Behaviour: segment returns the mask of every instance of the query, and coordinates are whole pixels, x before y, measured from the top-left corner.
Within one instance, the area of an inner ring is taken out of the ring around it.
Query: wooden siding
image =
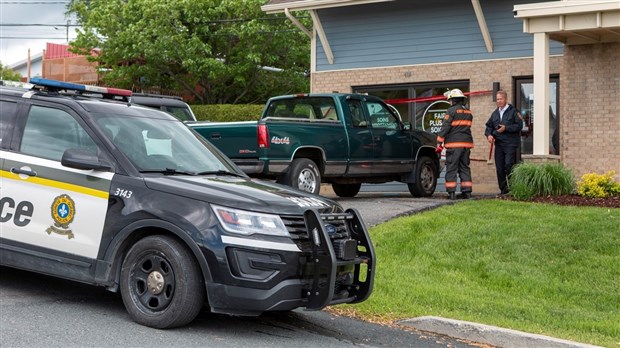
[[[329,64],[319,39],[317,42],[317,71],[367,68],[423,64],[459,62],[492,59],[502,59],[533,56],[533,36],[523,33],[523,20],[513,18],[514,1],[496,0],[484,0],[481,4],[493,43],[493,53],[488,53],[470,1],[438,0],[428,2],[401,0],[385,3],[319,10],[318,13],[335,57],[334,64]],[[562,54],[563,44],[551,42],[550,54]]]

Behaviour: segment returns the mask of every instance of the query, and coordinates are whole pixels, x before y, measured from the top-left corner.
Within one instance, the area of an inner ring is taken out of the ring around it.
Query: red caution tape
[[[416,98],[404,99],[391,99],[385,100],[386,103],[393,104],[413,103],[416,102],[424,102],[442,100],[448,99],[442,95],[437,96],[427,97]],[[488,94],[492,94],[493,92],[491,89],[486,91],[479,91],[463,93],[467,96],[470,96]]]

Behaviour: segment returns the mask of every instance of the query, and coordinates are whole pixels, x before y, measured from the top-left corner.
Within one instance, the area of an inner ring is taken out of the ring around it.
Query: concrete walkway
[[[541,347],[550,348],[592,348],[601,347],[551,337],[542,335],[534,334],[471,322],[443,318],[430,316],[426,316],[411,319],[407,319],[397,323],[401,325],[412,327],[418,330],[431,332],[469,341],[491,345],[495,347],[514,348],[537,348]]]

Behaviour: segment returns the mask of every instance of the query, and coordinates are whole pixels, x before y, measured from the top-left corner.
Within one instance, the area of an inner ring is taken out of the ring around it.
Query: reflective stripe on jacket
[[[474,146],[471,128],[473,116],[470,110],[460,104],[458,104],[449,108],[444,117],[441,128],[438,134],[437,141],[439,143],[444,143],[444,148],[473,148]]]

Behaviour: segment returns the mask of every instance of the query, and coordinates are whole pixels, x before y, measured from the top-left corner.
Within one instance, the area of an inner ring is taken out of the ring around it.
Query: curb
[[[467,340],[467,341],[487,344],[498,347],[511,348],[524,348],[535,347],[558,348],[602,348],[597,346],[570,341],[536,334],[532,334],[514,330],[470,322],[430,316],[421,317],[403,320],[398,322],[398,324],[411,327],[423,331],[433,332],[455,338]]]

